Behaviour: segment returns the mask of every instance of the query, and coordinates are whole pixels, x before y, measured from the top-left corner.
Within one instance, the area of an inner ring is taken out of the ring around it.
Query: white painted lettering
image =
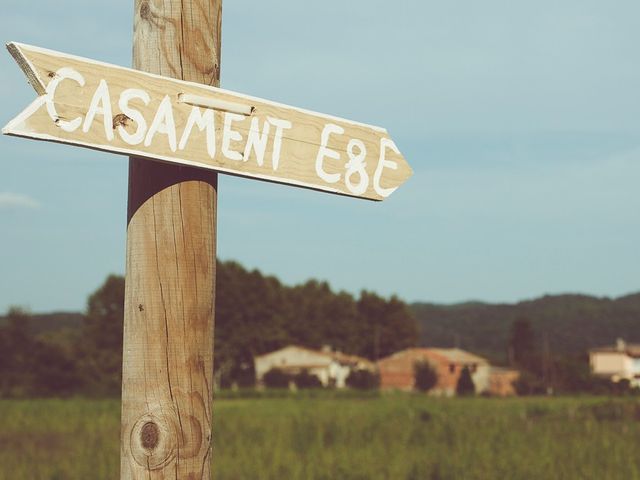
[[[134,134],[129,134],[123,125],[117,125],[118,132],[123,141],[131,145],[138,145],[144,140],[147,129],[147,124],[145,119],[140,111],[129,106],[129,102],[134,99],[142,100],[144,105],[148,105],[150,101],[150,97],[148,93],[141,89],[126,89],[121,94],[119,100],[118,105],[122,113],[138,125]]]
[[[210,109],[205,109],[204,115],[198,106],[193,106],[178,146],[179,150],[184,150],[194,125],[198,127],[199,131],[206,130],[206,136],[207,150],[209,157],[213,159],[215,156],[216,151],[215,138],[215,122],[214,111]]]
[[[340,179],[340,174],[336,173],[330,174],[325,171],[323,166],[324,158],[327,157],[336,160],[340,160],[340,153],[327,147],[330,135],[333,133],[341,135],[344,134],[344,129],[337,125],[329,123],[325,125],[321,135],[321,145],[317,155],[315,167],[316,167],[316,172],[319,177],[328,183],[337,183]]]
[[[93,96],[86,116],[84,122],[82,130],[86,134],[90,129],[97,114],[103,115],[103,123],[106,139],[111,142],[114,138],[113,127],[113,120],[110,96],[108,86],[105,80],[102,78]]]
[[[166,134],[168,139],[169,145],[172,152],[175,152],[177,148],[176,131],[175,122],[170,97],[166,94],[159,106],[153,121],[149,129],[145,138],[144,144],[147,148],[151,145],[153,138],[156,133]]]
[[[60,83],[65,79],[70,79],[76,81],[82,88],[85,84],[85,78],[78,72],[72,68],[64,67],[57,71],[54,77],[46,87],[46,100],[45,100],[47,111],[52,120],[61,128],[65,131],[72,132],[79,128],[82,122],[82,117],[78,117],[70,121],[64,120],[60,118],[55,107],[54,100],[55,91]]]
[[[254,150],[258,166],[263,166],[264,162],[270,127],[270,123],[267,121],[264,122],[264,126],[262,131],[260,131],[259,122],[259,118],[254,117],[251,122],[250,130],[247,136],[247,141],[244,152],[243,158],[245,162],[249,159],[252,149]]]
[[[369,177],[365,168],[366,166],[366,148],[364,143],[358,139],[351,139],[348,144],[347,149],[347,153],[349,160],[345,165],[346,170],[345,179],[345,183],[350,192],[356,195],[361,195],[366,191],[369,184]],[[352,177],[357,172],[359,176],[359,181],[356,185],[352,181]],[[357,148],[358,152],[356,155],[353,148]]]
[[[269,123],[273,125],[276,129],[274,136],[274,140],[272,156],[272,167],[275,172],[278,168],[280,159],[283,134],[284,130],[291,129],[293,124],[287,120],[278,119],[273,117],[267,117]]]
[[[380,145],[380,155],[378,164],[374,176],[374,188],[377,193],[383,197],[388,197],[391,193],[397,189],[397,187],[389,188],[383,188],[380,184],[382,173],[384,168],[389,168],[393,170],[397,170],[398,166],[397,162],[386,159],[386,148],[390,149],[397,154],[400,155],[398,148],[392,140],[388,138],[381,138]]]
[[[232,121],[241,121],[245,119],[245,115],[236,114],[227,112],[225,115],[223,131],[222,150],[223,155],[230,160],[237,161],[243,161],[243,155],[239,152],[230,149],[232,140],[238,142],[242,141],[242,137],[239,132],[232,130]]]

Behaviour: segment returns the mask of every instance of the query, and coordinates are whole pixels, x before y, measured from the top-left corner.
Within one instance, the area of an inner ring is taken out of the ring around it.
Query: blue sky
[[[414,301],[456,302],[472,299],[509,302],[549,293],[578,292],[612,297],[640,290],[640,63],[636,60],[640,34],[638,1],[535,1],[333,1],[318,2],[226,0],[223,21],[222,86],[243,93],[386,127],[415,171],[414,176],[382,204],[226,176],[220,178],[218,255],[294,283],[313,277],[328,280],[334,288],[357,292],[364,288]],[[0,313],[10,305],[21,305],[36,311],[79,310],[109,272],[124,273],[127,173],[126,157],[3,136],[0,140]],[[4,41],[19,41],[122,65],[130,65],[132,2],[6,1],[0,27]],[[0,123],[5,124],[35,96],[7,52],[0,56]]]

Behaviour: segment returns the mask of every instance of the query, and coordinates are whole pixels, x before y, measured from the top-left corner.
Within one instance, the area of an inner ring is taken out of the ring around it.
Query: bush
[[[229,374],[232,383],[234,383],[240,388],[253,388],[255,385],[255,372],[253,359],[250,355],[248,358],[245,354],[245,357],[236,359],[231,368]]]
[[[428,361],[421,361],[414,364],[414,369],[415,389],[416,389],[422,392],[426,392],[432,389],[437,384],[438,376],[436,371]]]
[[[320,380],[316,375],[310,374],[308,370],[304,369],[292,378],[297,388],[301,389],[316,388],[322,388],[323,386]]]
[[[373,390],[378,388],[380,384],[380,378],[377,373],[366,370],[352,370],[346,379],[346,383],[348,387],[360,390]]]
[[[631,384],[629,379],[625,378],[623,378],[613,384],[613,392],[620,395],[621,394],[627,394],[631,392]]]
[[[288,388],[291,380],[291,378],[288,374],[281,370],[277,368],[272,368],[264,374],[263,379],[264,385],[269,388]]]
[[[522,371],[517,379],[513,382],[513,386],[518,396],[531,395],[542,395],[546,393],[545,385],[539,377],[527,371]]]
[[[460,396],[472,395],[475,394],[475,385],[473,381],[469,367],[465,366],[462,370],[456,386],[456,394]]]

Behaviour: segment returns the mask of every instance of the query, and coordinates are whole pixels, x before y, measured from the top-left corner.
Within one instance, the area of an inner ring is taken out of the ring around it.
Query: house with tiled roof
[[[295,375],[304,371],[316,376],[324,386],[333,386],[337,388],[342,388],[346,386],[346,380],[352,370],[375,370],[375,364],[365,358],[334,351],[327,346],[321,350],[317,350],[295,345],[290,345],[280,349],[254,358],[254,363],[257,383],[261,384],[265,373],[272,369],[276,368],[291,375]]]
[[[437,374],[437,383],[430,393],[451,396],[455,394],[457,384],[462,371],[466,366],[469,370],[477,393],[489,391],[490,385],[491,366],[487,360],[472,353],[456,348],[410,348],[395,353],[376,362],[380,376],[380,384],[382,389],[392,389],[409,391],[415,388],[415,364],[422,362],[427,362],[433,367]]]

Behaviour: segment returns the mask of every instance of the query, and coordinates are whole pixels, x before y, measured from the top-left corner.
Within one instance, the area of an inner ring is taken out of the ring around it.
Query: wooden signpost
[[[383,200],[412,174],[410,168],[384,129],[276,103],[200,84],[173,79],[17,43],[9,43],[8,48],[29,79],[39,96],[32,104],[5,127],[4,134],[59,142],[202,168],[373,200]]]
[[[8,49],[39,96],[3,129],[4,134],[57,142],[130,155],[123,363],[121,451],[121,480],[164,479],[194,480],[211,478],[213,340],[216,246],[217,172],[226,173],[372,200],[384,200],[413,173],[384,129],[219,89],[221,0],[134,0],[134,70],[22,44],[8,43]]]

